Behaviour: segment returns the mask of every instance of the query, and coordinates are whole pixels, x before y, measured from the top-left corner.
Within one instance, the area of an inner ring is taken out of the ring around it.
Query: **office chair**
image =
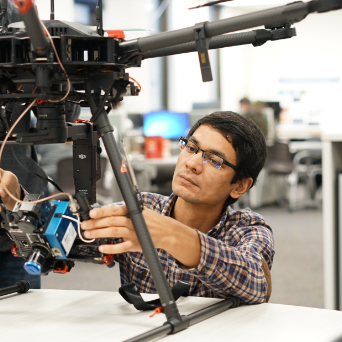
[[[317,192],[317,176],[322,174],[321,151],[310,150],[310,151],[304,150],[306,151],[301,151],[295,154],[293,161],[293,169],[291,173],[288,177],[288,181],[290,189],[289,192],[289,210],[291,211],[309,207],[316,208],[321,205],[320,200],[316,200],[315,196]],[[298,200],[298,183],[303,182],[305,186],[305,195],[304,199],[300,203]]]
[[[301,151],[294,154],[290,153],[289,148],[287,143],[276,142],[273,146],[268,146],[268,157],[264,168],[264,172],[261,172],[258,181],[258,185],[259,189],[258,193],[259,197],[258,202],[260,206],[263,193],[264,181],[267,176],[284,177],[286,178],[288,189],[288,207],[290,211],[311,207],[317,208],[320,204],[320,201],[315,200],[317,189],[316,177],[322,174],[321,155],[321,151]],[[298,187],[300,183],[304,183],[305,188],[304,199],[298,200],[299,194]],[[277,196],[282,193],[278,183],[275,178],[274,186]],[[275,202],[280,203],[286,198],[277,197]]]
[[[293,169],[293,154],[289,150],[288,144],[277,141],[272,145],[267,147],[267,151],[268,155],[264,168],[260,173],[256,184],[254,188],[249,191],[254,191],[255,203],[254,207],[261,207],[263,200],[265,183],[265,179],[271,180],[273,186],[272,189],[274,189],[274,195],[271,199],[275,198],[277,203],[280,204],[286,199],[286,189],[280,189],[279,178],[287,178],[291,173]],[[279,197],[280,194],[283,197]]]

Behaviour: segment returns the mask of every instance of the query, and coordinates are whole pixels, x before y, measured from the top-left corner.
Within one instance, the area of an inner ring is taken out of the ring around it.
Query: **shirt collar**
[[[231,214],[232,208],[229,206],[228,206],[225,211],[222,212],[220,220],[214,227],[207,232],[208,235],[213,236],[217,236],[222,230],[226,225],[226,223],[229,218]]]
[[[171,213],[175,203],[178,197],[172,193],[168,198],[166,201],[164,208],[162,210],[161,214],[165,216],[171,216]]]
[[[222,214],[220,220],[214,227],[209,230],[207,234],[212,236],[213,235],[217,235],[225,226],[227,221],[231,214],[235,212],[229,205],[226,209]],[[171,216],[172,210],[178,197],[172,193],[167,200],[164,207],[162,211],[162,215],[167,216]]]

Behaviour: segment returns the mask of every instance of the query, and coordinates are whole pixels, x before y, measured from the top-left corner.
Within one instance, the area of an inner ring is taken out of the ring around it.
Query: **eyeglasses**
[[[181,151],[185,150],[188,153],[192,155],[196,154],[200,151],[202,151],[202,156],[204,160],[203,163],[207,163],[219,170],[223,164],[224,164],[230,167],[236,171],[237,170],[236,166],[228,162],[222,158],[215,154],[211,152],[205,151],[197,146],[195,143],[183,137],[179,138],[179,142],[178,146]]]

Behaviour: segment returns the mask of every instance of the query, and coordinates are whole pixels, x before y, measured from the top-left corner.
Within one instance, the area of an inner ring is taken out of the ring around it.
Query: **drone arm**
[[[209,49],[215,49],[223,47],[227,47],[239,45],[243,45],[250,44],[255,42],[255,31],[245,32],[227,35],[223,35],[211,38],[209,45]],[[196,50],[196,42],[190,42],[155,50],[147,52],[143,54],[143,59],[153,58],[158,57],[167,56],[184,53],[195,52]]]
[[[289,38],[296,35],[296,32],[294,28],[283,28],[285,29],[274,30],[276,31],[262,30],[255,30],[248,32],[244,32],[233,34],[222,35],[211,38],[209,44],[209,49],[215,49],[227,47],[244,45],[251,44],[255,46],[259,46],[270,40],[272,41],[275,40]],[[195,42],[190,42],[152,51],[143,54],[143,59],[174,55],[177,54],[193,52],[197,51]]]
[[[262,26],[268,26],[289,25],[302,20],[310,13],[315,12],[324,12],[342,8],[342,0],[315,0],[305,3],[300,1],[288,4],[287,5],[234,17],[211,22],[206,22],[204,25],[206,37],[209,38],[231,32]],[[120,48],[123,53],[134,52],[144,54],[154,50],[177,45],[194,41],[194,26],[182,29],[160,33],[155,35],[121,43]]]
[[[14,0],[14,1],[18,8],[23,20],[25,24],[27,33],[30,38],[33,48],[37,55],[38,56],[46,56],[49,48],[49,44],[38,16],[36,9],[32,0]]]

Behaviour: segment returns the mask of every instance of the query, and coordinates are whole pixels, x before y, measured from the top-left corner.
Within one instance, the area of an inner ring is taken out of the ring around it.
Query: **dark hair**
[[[188,137],[192,136],[197,129],[202,125],[209,125],[220,131],[223,136],[232,144],[237,156],[237,170],[231,182],[233,184],[240,180],[251,177],[253,181],[252,187],[254,185],[258,176],[266,161],[267,155],[266,141],[262,132],[256,124],[250,119],[242,115],[228,111],[217,111],[198,120],[188,133]],[[234,203],[237,199],[229,197],[226,202],[226,206]]]
[[[239,102],[241,104],[251,105],[251,101],[246,97],[242,98]]]

